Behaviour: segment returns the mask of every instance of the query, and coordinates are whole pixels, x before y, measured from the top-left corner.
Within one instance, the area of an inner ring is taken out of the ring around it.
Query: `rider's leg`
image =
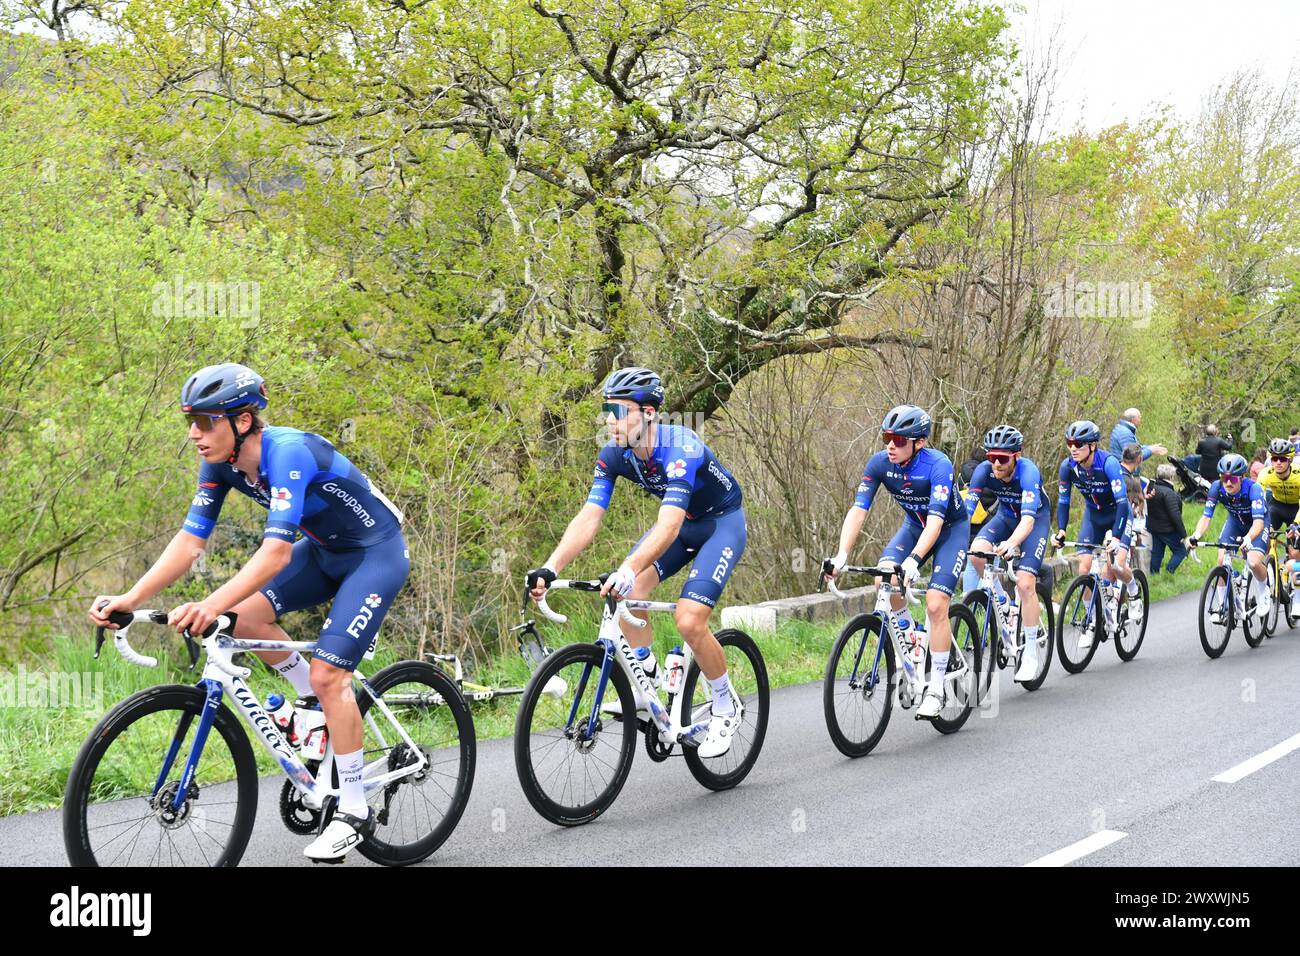
[[[645,611],[631,610],[632,615],[647,622],[645,628],[637,628],[629,624],[620,617],[618,621],[621,630],[630,645],[635,648],[652,646],[653,632],[649,613]],[[630,597],[636,600],[647,600],[660,580],[656,567],[653,565],[638,575]]]
[[[320,604],[334,596],[337,585],[323,570],[318,547],[305,538],[293,544],[290,563],[266,586],[231,609],[237,616],[235,636],[248,640],[287,642],[293,639],[276,623],[281,615]],[[300,696],[312,695],[309,662],[297,651],[256,651],[257,656],[288,680]]]

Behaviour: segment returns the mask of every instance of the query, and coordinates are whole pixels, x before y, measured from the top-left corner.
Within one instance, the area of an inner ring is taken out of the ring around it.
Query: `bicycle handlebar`
[[[897,577],[902,585],[902,573],[901,568],[896,566],[887,567],[851,566],[847,565],[839,569],[838,574],[851,573],[860,573],[888,579]],[[825,575],[827,562],[823,562],[823,578],[830,593],[840,598],[848,597],[836,587],[835,579]],[[914,589],[903,585],[901,589],[910,603],[920,604],[921,600]]]
[[[130,645],[128,635],[130,627],[137,622],[145,622],[166,626],[169,613],[156,609],[141,609],[133,612],[111,611],[108,620],[118,626],[113,638],[114,646],[122,656],[135,665],[152,668],[157,666],[157,658],[137,652]],[[232,631],[238,616],[229,612],[220,616],[200,636],[206,638],[219,631]],[[189,655],[191,668],[198,662],[199,648],[188,629],[182,633]],[[98,660],[108,629],[102,626],[97,626],[94,657]],[[245,668],[228,669],[220,658],[214,657],[220,668],[233,676],[248,677],[250,672]]]
[[[555,589],[570,589],[591,592],[599,592],[608,577],[607,573],[595,580],[557,579],[550,583],[541,597],[537,599],[538,610],[546,618],[558,624],[565,624],[568,620],[567,616],[552,610],[546,602],[546,594]],[[621,620],[638,629],[646,627],[648,623],[632,614],[630,609],[625,601],[616,601],[612,595],[606,595],[605,599],[611,609]],[[655,606],[648,608],[652,610],[667,610],[669,605],[663,607]]]

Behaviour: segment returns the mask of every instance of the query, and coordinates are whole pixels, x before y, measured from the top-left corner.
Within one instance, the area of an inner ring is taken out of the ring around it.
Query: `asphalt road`
[[[945,737],[896,707],[885,737],[872,754],[856,761],[840,756],[826,735],[819,682],[773,692],[767,742],[752,775],[737,789],[716,795],[699,787],[679,758],[654,765],[639,747],[630,777],[615,805],[589,826],[556,828],[535,815],[518,786],[509,739],[480,742],[472,797],[456,832],[424,866],[512,864],[802,864],[1021,865],[1036,861],[1082,865],[1297,865],[1300,853],[1300,629],[1283,632],[1252,651],[1236,631],[1223,658],[1207,660],[1196,637],[1196,593],[1154,604],[1145,642],[1136,661],[1121,664],[1111,644],[1103,644],[1085,674],[1070,677],[1056,662],[1042,689],[1026,694],[1002,671],[995,708],[972,717],[959,733]],[[0,819],[0,865],[64,865],[59,811]],[[275,810],[282,779],[266,779],[262,785],[257,823],[244,865],[307,865],[300,852],[307,841],[284,830]],[[1277,746],[1290,752],[1231,783],[1212,779]],[[348,866],[373,865],[354,854]]]

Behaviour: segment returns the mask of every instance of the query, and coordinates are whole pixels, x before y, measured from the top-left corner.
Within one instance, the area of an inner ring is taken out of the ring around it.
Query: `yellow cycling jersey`
[[[1257,482],[1267,491],[1271,493],[1273,500],[1282,504],[1293,505],[1300,504],[1300,471],[1293,466],[1288,475],[1285,479],[1279,476],[1271,467],[1261,473]]]

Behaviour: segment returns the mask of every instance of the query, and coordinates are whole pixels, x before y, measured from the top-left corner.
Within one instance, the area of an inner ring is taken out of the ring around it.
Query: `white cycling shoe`
[[[943,699],[940,693],[927,686],[921,703],[915,716],[915,720],[934,720],[938,718],[943,705]]]
[[[1130,622],[1140,626],[1142,622],[1144,611],[1140,590],[1137,594],[1127,594],[1127,609]]]
[[[1039,638],[1032,641],[1026,641],[1019,664],[1014,676],[1014,682],[1025,682],[1034,680],[1037,676],[1039,665]]]
[[[348,852],[360,845],[369,834],[373,832],[375,823],[374,809],[370,808],[366,819],[337,811],[325,829],[302,853],[314,862],[333,863],[341,863]]]
[[[1083,628],[1076,648],[1080,651],[1085,651],[1091,648],[1094,641],[1095,633],[1095,622],[1091,622]]]
[[[698,747],[697,754],[702,758],[715,758],[726,754],[730,749],[734,741],[735,735],[743,721],[744,706],[733,693],[732,700],[736,712],[731,715],[719,715],[711,712],[708,729]]]
[[[1272,608],[1272,594],[1266,591],[1257,595],[1255,611],[1260,618],[1264,618],[1268,616]]]

